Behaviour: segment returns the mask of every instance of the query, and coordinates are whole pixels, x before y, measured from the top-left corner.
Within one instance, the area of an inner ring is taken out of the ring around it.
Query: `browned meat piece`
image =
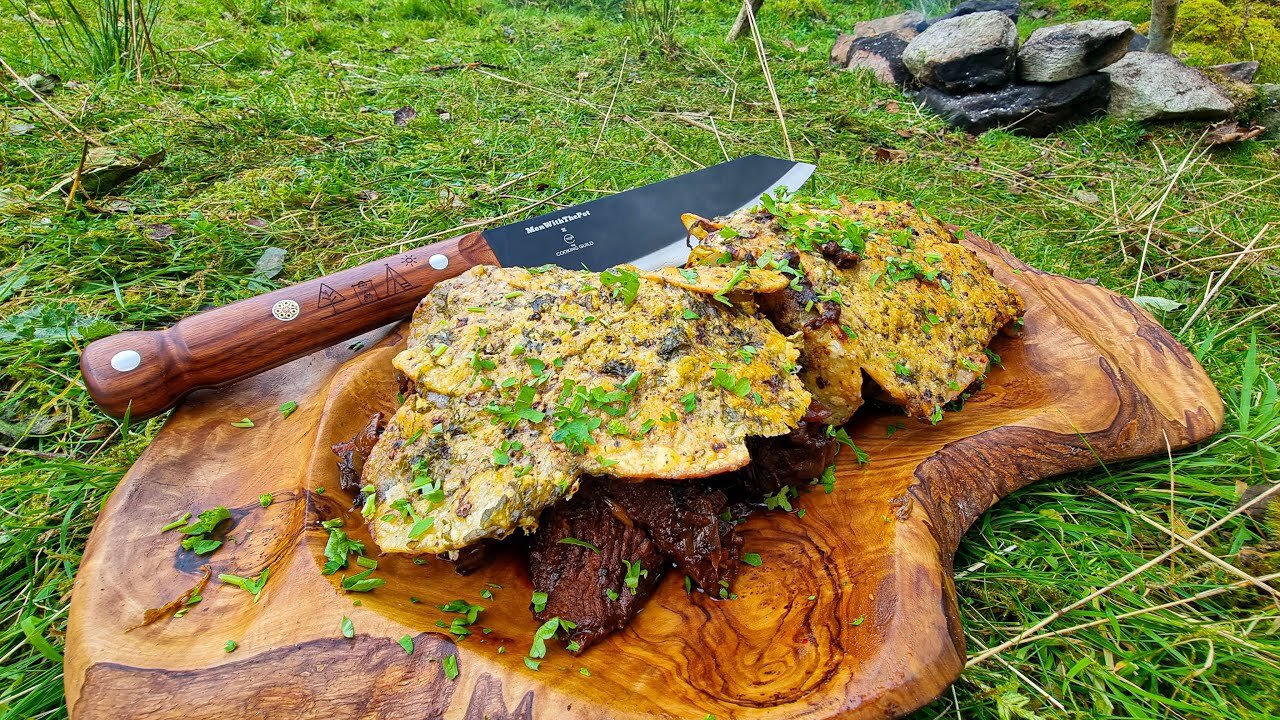
[[[725,494],[702,483],[676,483],[654,482],[635,483],[615,482],[608,486],[608,499],[615,504],[615,511],[646,530],[660,550],[669,556],[679,571],[687,575],[703,589],[714,596],[721,587],[728,588],[736,577],[743,539],[735,533],[733,524],[720,519],[719,515],[725,510],[727,502]]]
[[[602,486],[595,485],[580,492],[569,501],[555,505],[544,512],[539,530],[531,542],[529,562],[534,591],[547,593],[546,606],[534,616],[543,621],[556,617],[574,622],[577,626],[567,637],[568,644],[576,641],[579,652],[597,640],[623,627],[639,610],[656,585],[667,563],[666,558],[645,531],[626,522],[615,514]],[[633,567],[634,587],[627,587],[628,566]]]
[[[331,449],[338,458],[339,482],[341,489],[350,492],[357,492],[361,486],[361,478],[364,463],[382,433],[382,413],[376,412],[371,415],[368,424],[348,440],[331,445]]]
[[[737,499],[758,502],[763,496],[775,493],[784,486],[808,483],[812,479],[819,477],[834,460],[840,445],[826,433],[826,425],[812,421],[802,421],[801,426],[787,435],[771,438],[752,438],[747,445],[754,461],[744,469],[726,475],[728,482],[725,489]]]

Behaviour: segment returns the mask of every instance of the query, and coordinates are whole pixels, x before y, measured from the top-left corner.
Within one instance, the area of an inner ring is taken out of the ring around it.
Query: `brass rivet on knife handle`
[[[480,232],[473,232],[186,318],[166,330],[124,332],[88,344],[81,356],[81,370],[89,393],[105,412],[116,417],[147,418],[165,412],[192,390],[220,385],[251,376],[410,315],[415,307],[437,282],[459,275],[475,265],[499,263]]]

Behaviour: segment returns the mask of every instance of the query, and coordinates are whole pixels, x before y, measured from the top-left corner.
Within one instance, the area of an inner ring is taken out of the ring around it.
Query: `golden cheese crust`
[[[691,256],[691,265],[773,259],[769,264],[793,275],[789,288],[757,299],[763,310],[783,332],[803,332],[802,379],[818,401],[833,411],[832,424],[843,424],[862,403],[862,372],[878,384],[908,415],[937,422],[945,406],[987,370],[989,360],[985,350],[995,333],[1022,314],[1022,301],[1013,291],[998,282],[976,254],[958,242],[942,224],[905,203],[828,201],[811,203],[778,200],[717,222],[687,216],[684,221],[703,241]]]
[[[378,487],[373,533],[383,551],[420,553],[452,551],[484,538],[502,538],[518,528],[532,531],[544,507],[573,495],[582,473],[632,479],[704,477],[747,465],[746,437],[784,435],[797,425],[811,399],[794,372],[800,349],[765,320],[750,314],[749,290],[786,284],[779,274],[745,266],[687,273],[645,273],[623,266],[599,274],[548,267],[532,270],[479,267],[436,286],[415,311],[408,347],[393,362],[418,388],[393,417],[365,466],[365,481]]]

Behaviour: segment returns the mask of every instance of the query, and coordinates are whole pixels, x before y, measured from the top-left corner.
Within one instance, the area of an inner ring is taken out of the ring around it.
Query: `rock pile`
[[[1258,63],[1235,63],[1202,70],[1190,67],[1170,56],[1143,53],[1147,41],[1126,21],[1090,20],[1037,29],[1019,47],[1016,23],[1020,11],[1018,0],[964,0],[949,14],[930,20],[913,11],[856,24],[853,34],[841,34],[832,49],[831,64],[850,70],[869,70],[879,81],[912,90],[918,100],[956,126],[976,134],[998,126],[1027,135],[1043,136],[1065,125],[1105,113],[1138,120],[1197,118],[1219,119],[1231,116],[1253,92],[1249,87]]]

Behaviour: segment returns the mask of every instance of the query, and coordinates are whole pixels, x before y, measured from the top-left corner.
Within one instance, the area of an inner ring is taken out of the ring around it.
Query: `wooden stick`
[[[726,43],[734,43],[740,35],[743,27],[748,23],[748,12],[753,15],[759,11],[762,6],[764,0],[750,0],[749,7],[744,1],[744,6],[740,10],[726,37]]]

